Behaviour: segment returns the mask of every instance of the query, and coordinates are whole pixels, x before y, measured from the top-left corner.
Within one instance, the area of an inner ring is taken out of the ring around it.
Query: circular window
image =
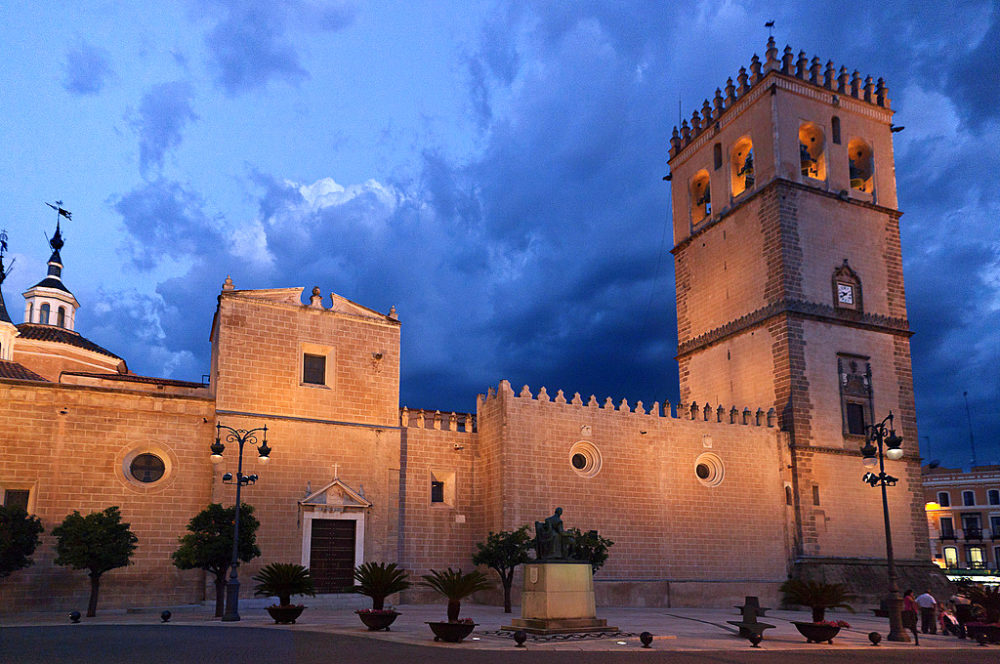
[[[150,453],[143,453],[136,456],[132,461],[129,468],[130,475],[137,480],[144,483],[150,483],[155,482],[162,478],[165,472],[165,465],[162,459],[155,455]]]
[[[579,441],[573,445],[570,451],[570,462],[573,469],[576,473],[584,477],[593,477],[599,473],[602,465],[602,458],[600,453],[596,446],[589,442],[585,441]]]
[[[718,486],[723,481],[725,469],[722,461],[715,453],[704,453],[695,460],[695,475],[701,483],[707,486]]]

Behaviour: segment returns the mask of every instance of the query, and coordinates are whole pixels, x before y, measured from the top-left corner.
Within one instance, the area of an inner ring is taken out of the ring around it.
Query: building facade
[[[901,572],[925,583],[931,567],[919,465],[892,155],[890,102],[884,84],[778,52],[771,40],[765,53],[676,130],[671,142],[681,404],[644,404],[499,382],[477,398],[475,414],[399,408],[400,319],[314,288],[306,304],[301,287],[240,291],[227,277],[211,327],[211,374],[207,385],[135,376],[123,361],[73,331],[77,303],[62,297],[42,323],[39,299],[23,324],[0,323],[4,360],[0,365],[0,415],[11,452],[0,458],[0,489],[41,517],[48,532],[71,510],[92,511],[118,504],[140,538],[134,566],[108,573],[102,581],[102,604],[123,606],[199,601],[207,594],[204,574],[174,570],[169,558],[190,517],[211,501],[231,503],[233,491],[221,478],[236,467],[232,448],[217,466],[208,461],[217,423],[243,430],[267,425],[272,460],[265,468],[248,447],[244,470],[261,478],[243,494],[257,511],[262,558],[242,567],[247,577],[264,563],[296,561],[310,566],[323,593],[349,588],[353,566],[368,560],[396,561],[418,575],[431,568],[469,566],[476,544],[491,531],[516,529],[563,507],[567,526],[598,530],[616,543],[595,581],[599,603],[649,606],[728,605],[750,594],[777,602],[777,588],[790,574],[847,582],[872,599],[885,579],[882,515],[878,494],[863,482],[860,449],[866,426],[893,411],[909,452],[887,468],[901,480],[890,492],[894,542]],[[4,581],[0,610],[74,606],[87,592],[86,576],[52,566],[52,539],[46,536],[33,565]]]
[[[1000,570],[1000,465],[974,466],[967,473],[959,469],[925,467],[923,480],[931,551],[934,562],[953,574],[973,570]]]

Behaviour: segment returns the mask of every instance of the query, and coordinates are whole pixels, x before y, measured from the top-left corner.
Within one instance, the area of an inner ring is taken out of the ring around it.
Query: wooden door
[[[317,593],[331,593],[350,592],[353,585],[353,573],[355,553],[356,522],[352,520],[326,519],[312,519],[310,555],[310,569]]]

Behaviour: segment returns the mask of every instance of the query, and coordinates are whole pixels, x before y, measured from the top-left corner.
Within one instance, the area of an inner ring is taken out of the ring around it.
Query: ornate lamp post
[[[262,463],[268,463],[271,450],[267,443],[266,436],[267,430],[266,426],[249,430],[236,429],[217,423],[217,438],[211,447],[211,459],[213,464],[221,463],[223,459],[222,454],[226,446],[221,441],[221,431],[226,430],[226,443],[238,443],[238,466],[235,480],[236,490],[235,515],[233,537],[233,547],[230,578],[227,584],[227,594],[223,621],[239,621],[240,617],[238,612],[239,592],[238,568],[239,532],[241,505],[241,486],[255,483],[258,478],[256,474],[246,476],[242,475],[243,453],[245,442],[257,447],[257,432],[263,432],[262,441],[258,449],[259,456],[258,460]],[[233,477],[229,472],[222,477],[225,483],[232,483]]]
[[[902,609],[903,601],[899,591],[893,551],[886,487],[895,485],[899,479],[885,473],[884,459],[897,460],[904,456],[901,448],[902,438],[896,434],[893,428],[894,415],[891,413],[879,423],[866,426],[866,443],[861,449],[864,467],[873,468],[877,465],[880,473],[866,472],[862,479],[873,487],[880,486],[882,501],[885,532],[888,575],[890,633],[887,638],[891,641],[908,642],[909,638],[902,626]],[[870,365],[866,372],[865,379],[869,400],[871,419],[874,423],[874,408]]]

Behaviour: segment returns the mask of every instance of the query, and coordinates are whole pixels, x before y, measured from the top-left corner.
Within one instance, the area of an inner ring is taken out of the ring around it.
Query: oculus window
[[[142,453],[134,457],[131,462],[129,468],[130,475],[136,480],[143,483],[152,483],[158,481],[164,476],[166,468],[164,461],[159,457],[151,453]]]

